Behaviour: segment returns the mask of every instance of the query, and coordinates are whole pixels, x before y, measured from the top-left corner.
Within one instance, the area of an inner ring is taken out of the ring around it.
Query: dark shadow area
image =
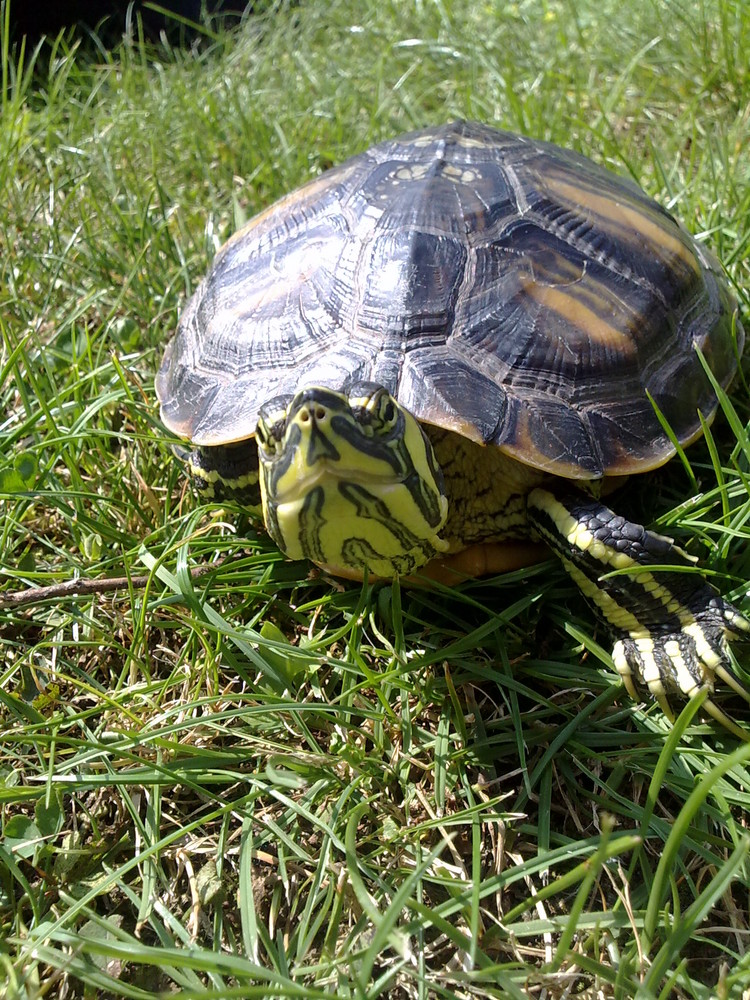
[[[102,42],[109,46],[117,44],[129,29],[137,34],[139,21],[147,40],[156,41],[164,34],[173,45],[192,41],[200,32],[198,26],[205,22],[207,15],[213,21],[217,18],[230,25],[239,21],[244,12],[268,4],[242,0],[158,0],[157,6],[164,10],[156,10],[144,0],[16,0],[12,0],[10,10],[10,28],[12,41],[18,41],[25,36],[27,46],[34,45],[43,37],[54,38],[63,29],[80,30],[83,34],[95,31]],[[194,27],[184,21],[192,22]]]

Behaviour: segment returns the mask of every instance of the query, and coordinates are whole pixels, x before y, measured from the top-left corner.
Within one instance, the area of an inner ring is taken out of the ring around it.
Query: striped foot
[[[718,680],[750,703],[750,693],[733,669],[728,647],[732,640],[750,640],[750,622],[699,575],[685,570],[694,566],[694,560],[670,540],[618,516],[598,500],[582,494],[554,495],[538,488],[529,495],[529,520],[542,538],[560,557],[567,571],[616,637],[612,658],[630,695],[635,698],[649,692],[671,719],[674,705],[698,694],[705,688],[712,692]],[[705,710],[736,735],[747,740],[750,734],[735,722],[709,697],[704,704]]]

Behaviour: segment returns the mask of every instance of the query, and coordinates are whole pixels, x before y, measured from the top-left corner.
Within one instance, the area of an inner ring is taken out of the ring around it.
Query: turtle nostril
[[[303,422],[308,422],[310,419],[310,414],[306,408],[299,411],[299,419]]]
[[[315,417],[318,421],[322,421],[326,416],[326,412],[323,407],[319,406],[315,411]]]

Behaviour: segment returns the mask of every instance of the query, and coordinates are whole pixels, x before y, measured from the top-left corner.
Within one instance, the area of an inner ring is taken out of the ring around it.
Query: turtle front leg
[[[750,621],[701,577],[683,570],[695,561],[669,539],[621,517],[593,497],[573,492],[557,496],[544,489],[533,489],[528,498],[528,520],[545,542],[559,555],[567,571],[616,637],[612,658],[631,697],[636,698],[648,689],[670,719],[673,715],[669,700],[695,697],[704,687],[712,691],[717,677],[750,703],[750,693],[733,670],[727,650],[730,640],[750,639]],[[737,725],[709,698],[705,709],[734,734],[750,740],[750,734]]]

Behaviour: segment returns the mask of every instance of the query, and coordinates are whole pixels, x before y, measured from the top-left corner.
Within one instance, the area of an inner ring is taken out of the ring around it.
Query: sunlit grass
[[[8,592],[85,578],[126,578],[118,593],[51,598],[1,612],[0,723],[0,964],[8,997],[69,996],[414,997],[591,996],[685,996],[738,996],[748,976],[748,751],[686,710],[674,730],[657,711],[630,704],[609,666],[609,645],[563,573],[551,564],[448,592],[339,584],[288,561],[236,509],[201,506],[187,488],[157,421],[152,378],[179,311],[219,245],[243,219],[333,162],[399,131],[456,117],[476,118],[571,146],[637,180],[722,257],[746,321],[750,313],[750,9],[742,3],[390,2],[337,0],[281,7],[186,51],[126,43],[111,52],[64,37],[36,52],[3,49],[0,139],[0,394],[0,572]],[[676,461],[663,476],[631,482],[617,504],[675,536],[701,559],[719,587],[746,610],[750,562],[746,388],[740,381],[706,443],[687,451],[691,476]]]

